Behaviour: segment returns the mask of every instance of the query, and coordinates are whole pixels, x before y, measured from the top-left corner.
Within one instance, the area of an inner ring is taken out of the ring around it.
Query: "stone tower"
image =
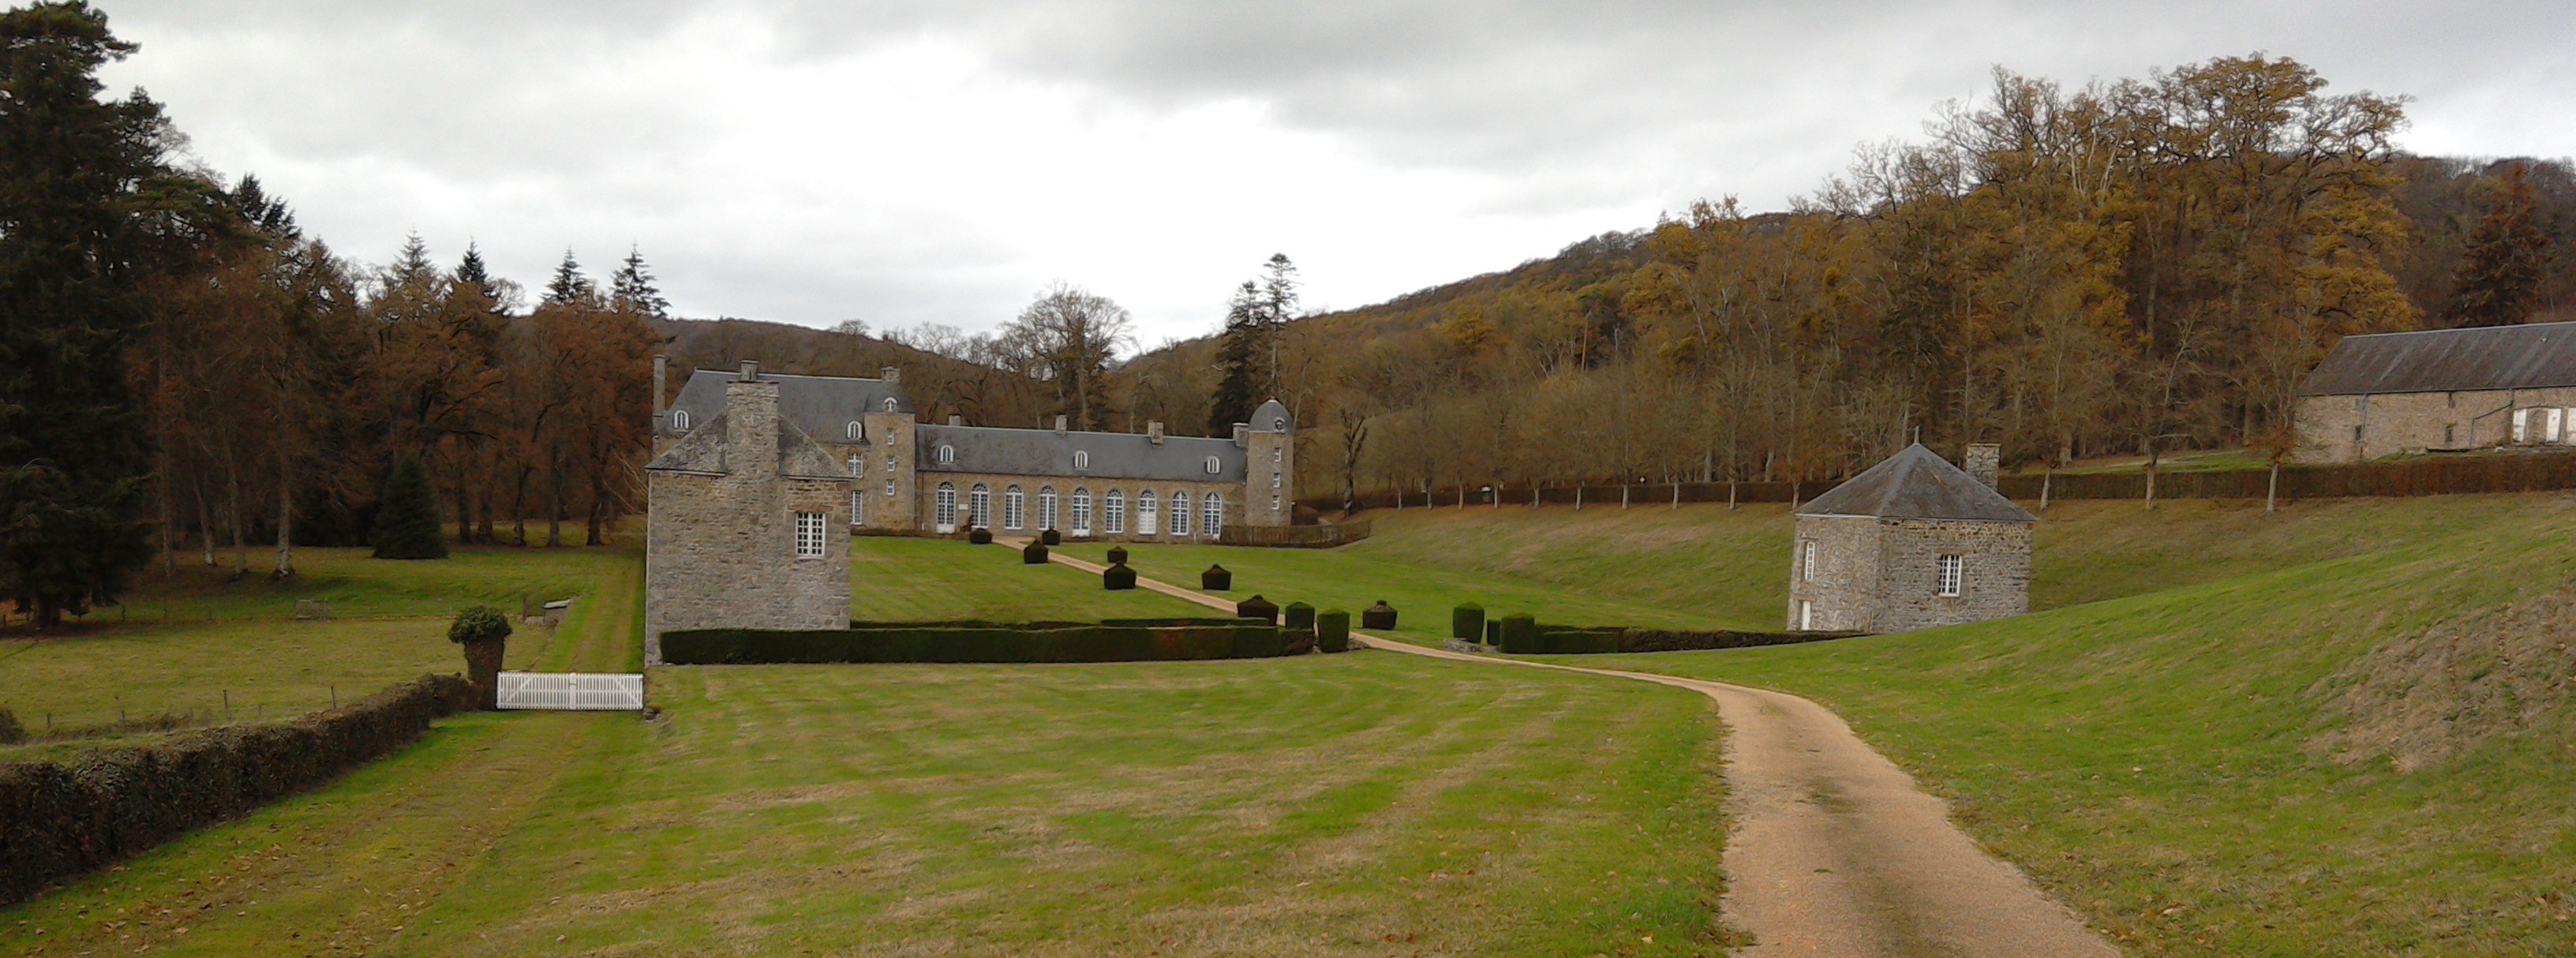
[[[646,664],[661,664],[661,635],[672,630],[705,628],[846,629],[850,615],[848,515],[853,479],[825,448],[780,416],[778,382],[761,378],[756,363],[746,361],[739,377],[725,385],[723,412],[674,441],[646,467],[648,488]]]
[[[2027,612],[2032,516],[1990,487],[1917,443],[1798,508],[1787,624],[1790,629],[1892,633],[2017,615]]]
[[[1291,495],[1294,479],[1294,419],[1284,404],[1273,398],[1254,410],[1251,423],[1238,425],[1239,441],[1247,453],[1244,505],[1241,524],[1248,526],[1290,526],[1294,505]]]

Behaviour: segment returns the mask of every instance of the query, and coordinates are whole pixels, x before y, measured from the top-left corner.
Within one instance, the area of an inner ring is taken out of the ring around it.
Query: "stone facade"
[[[2032,518],[1975,475],[1955,467],[1918,445],[1903,451],[1797,510],[1785,624],[1791,630],[1893,633],[2020,615],[2028,611]],[[1972,463],[1992,447],[1970,447]]]
[[[2576,444],[2576,437],[2567,436],[2576,415],[2576,387],[2342,395],[2300,396],[2297,415],[2299,443],[2293,457],[2298,461],[2316,463],[2364,461],[2399,454],[2491,448],[2499,446]],[[2559,409],[2560,434],[2552,438],[2526,413],[2524,434],[2518,441],[2514,431],[2515,411]]]
[[[648,495],[646,623],[646,664],[659,664],[661,635],[672,630],[719,627],[822,629],[847,627],[850,607],[849,540],[845,532],[852,480],[833,468],[822,447],[779,419],[777,385],[748,376],[727,385],[723,416],[670,447],[647,468]],[[798,514],[822,516],[818,532],[808,528],[808,542],[820,538],[817,554],[799,555]]]
[[[1000,535],[1028,535],[1044,530],[1043,495],[1050,489],[1056,494],[1056,528],[1069,539],[1121,541],[1207,541],[1215,539],[1205,524],[1205,497],[1213,492],[1221,502],[1221,527],[1244,522],[1244,484],[1228,482],[1159,481],[1150,479],[1034,476],[1015,474],[941,471],[919,475],[918,530],[938,533],[940,486],[949,486],[954,495],[953,520],[946,530],[954,533],[972,528],[973,491],[980,484],[987,493],[986,527]],[[1190,512],[1181,535],[1174,535],[1170,516],[1173,492],[1184,492],[1190,500]],[[1089,493],[1089,531],[1078,529],[1074,522],[1073,503],[1077,492]],[[1139,508],[1140,493],[1152,493],[1156,502],[1154,532],[1146,533]],[[1022,493],[1021,525],[1010,526],[1007,505],[1009,491],[1016,486]],[[1107,505],[1112,492],[1118,493],[1123,505],[1119,530],[1109,528]]]

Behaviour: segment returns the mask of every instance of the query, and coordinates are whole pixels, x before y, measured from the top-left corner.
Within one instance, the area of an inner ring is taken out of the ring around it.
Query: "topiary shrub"
[[[1460,604],[1453,609],[1452,624],[1452,637],[1461,640],[1471,642],[1479,641],[1484,634],[1486,618],[1484,609],[1476,603],[1470,602]]]
[[[1236,605],[1238,618],[1261,619],[1274,625],[1278,623],[1279,609],[1276,605],[1266,600],[1263,596],[1258,594]]]
[[[25,741],[27,737],[26,730],[12,711],[4,707],[0,707],[0,745],[17,744]]]
[[[1062,537],[1060,530],[1051,528],[1043,531],[1040,536],[1040,543],[1049,546],[1061,545]]]
[[[1325,653],[1339,653],[1349,650],[1350,614],[1337,608],[1318,613],[1315,617],[1315,630],[1318,648]]]
[[[1371,607],[1363,611],[1361,618],[1363,628],[1374,630],[1393,630],[1397,624],[1397,611],[1383,600],[1379,600]]]
[[[1293,629],[1313,629],[1315,622],[1315,608],[1309,604],[1302,601],[1294,601],[1282,609],[1282,627]]]
[[[448,555],[436,503],[436,494],[426,470],[416,458],[405,456],[398,464],[387,483],[370,539],[374,548],[373,557],[381,559],[443,559]]]
[[[1024,564],[1033,565],[1043,565],[1049,561],[1049,549],[1041,542],[1033,540],[1022,549]]]
[[[1302,655],[1314,652],[1318,644],[1318,636],[1313,629],[1295,629],[1283,627],[1280,632],[1287,655]]]
[[[1535,654],[1541,651],[1541,632],[1534,617],[1526,612],[1503,617],[1500,622],[1500,647],[1503,652],[1515,654]]]
[[[1501,641],[1500,637],[1502,625],[1499,619],[1486,621],[1482,640],[1483,644],[1490,646],[1499,646]]]
[[[1112,565],[1121,565],[1127,562],[1129,555],[1128,551],[1122,546],[1112,546],[1106,551],[1107,562]]]
[[[477,707],[486,710],[497,710],[497,676],[501,670],[507,637],[513,632],[508,618],[499,609],[486,605],[475,605],[464,610],[452,621],[448,638],[462,646],[466,658],[468,678],[473,687]]]
[[[1208,569],[1202,572],[1202,590],[1207,591],[1230,591],[1232,578],[1232,573],[1218,564],[1212,564]]]
[[[1109,566],[1102,574],[1104,589],[1110,591],[1132,590],[1136,588],[1137,574],[1130,568],[1122,563]]]
[[[991,544],[993,540],[993,536],[989,528],[978,527],[971,529],[968,535],[969,542],[976,545]]]

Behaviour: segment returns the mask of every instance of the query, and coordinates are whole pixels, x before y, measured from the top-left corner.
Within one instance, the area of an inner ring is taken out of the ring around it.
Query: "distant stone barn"
[[[2300,440],[2293,456],[2303,462],[2363,461],[2391,455],[2518,446],[2576,446],[2576,321],[2350,336],[2343,337],[2301,386],[2296,419]]]
[[[1796,524],[1787,625],[1790,629],[1892,633],[2019,615],[2028,611],[2033,516],[1994,490],[1993,446],[1974,447],[1971,459],[1981,474],[1973,476],[1917,443],[1796,509]]]

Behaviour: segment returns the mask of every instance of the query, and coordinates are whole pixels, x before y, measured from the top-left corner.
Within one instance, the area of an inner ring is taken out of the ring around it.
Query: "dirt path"
[[[1828,709],[1797,696],[1703,680],[1460,654],[1384,638],[1359,636],[1370,647],[1423,656],[1582,672],[1659,683],[1699,692],[1715,699],[1726,727],[1727,808],[1734,821],[1724,858],[1729,890],[1721,906],[1726,922],[1752,934],[1757,943],[1737,953],[1748,956],[1973,956],[2054,958],[2119,955],[2069,910],[2047,899],[2018,869],[1986,853],[1947,819],[1947,804],[1917,788],[1910,776],[1863,743]],[[1138,586],[1231,612],[1231,602],[1140,576]],[[1103,567],[1058,555],[1053,560],[1092,573]]]

